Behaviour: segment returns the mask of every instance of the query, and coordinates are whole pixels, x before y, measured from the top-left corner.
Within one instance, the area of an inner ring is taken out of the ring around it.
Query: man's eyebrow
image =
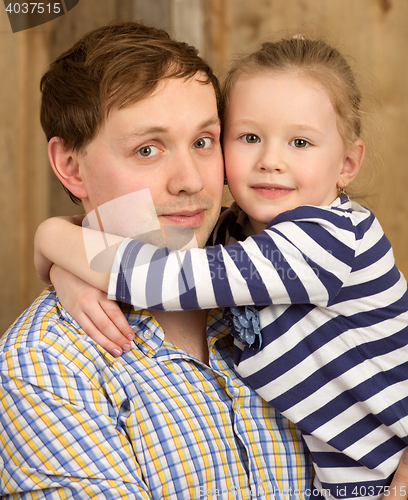
[[[122,136],[121,139],[124,140],[128,139],[132,137],[139,137],[156,133],[164,133],[168,131],[169,130],[165,127],[156,126],[152,126],[150,127],[146,127],[131,131],[131,132]]]
[[[141,137],[157,133],[165,133],[169,131],[168,127],[154,126],[146,126],[148,127],[143,127],[139,129],[134,130],[126,134],[121,137],[122,140],[126,140],[133,137]],[[198,131],[214,125],[220,125],[220,120],[218,116],[214,116],[206,120],[199,124],[196,128]]]
[[[204,129],[210,126],[216,125],[220,125],[220,118],[217,116],[215,116],[201,123],[197,128],[198,130]]]

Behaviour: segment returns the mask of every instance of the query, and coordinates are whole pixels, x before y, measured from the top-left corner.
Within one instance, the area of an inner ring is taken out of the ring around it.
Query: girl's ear
[[[338,185],[340,187],[345,187],[351,183],[357,175],[359,171],[364,158],[365,152],[365,144],[360,140],[355,140],[349,148],[344,159],[342,168],[339,176]]]
[[[78,153],[69,148],[66,148],[63,139],[54,136],[48,143],[48,155],[51,166],[61,183],[75,196],[81,199],[87,198],[87,191],[82,178],[82,174],[78,159]]]

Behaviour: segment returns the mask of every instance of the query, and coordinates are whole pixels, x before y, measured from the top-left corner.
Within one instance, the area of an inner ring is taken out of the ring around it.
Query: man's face
[[[219,215],[222,195],[224,171],[222,153],[219,139],[220,127],[213,85],[200,83],[196,77],[186,81],[182,79],[172,79],[161,81],[153,95],[128,107],[111,111],[100,132],[77,158],[87,195],[83,200],[85,211],[89,212],[98,206],[121,196],[148,188],[150,192],[161,225],[183,226],[194,229],[198,244],[204,245]]]

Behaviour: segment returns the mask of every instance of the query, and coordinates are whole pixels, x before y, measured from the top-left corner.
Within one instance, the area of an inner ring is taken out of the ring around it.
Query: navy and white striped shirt
[[[407,282],[396,267],[391,247],[378,221],[370,211],[343,196],[328,207],[303,206],[281,214],[270,223],[265,231],[226,247],[219,245],[202,250],[194,249],[187,252],[171,252],[128,239],[122,243],[112,272],[109,297],[143,307],[170,310],[241,306],[256,304],[259,314],[262,344],[260,349],[254,349],[236,339],[234,345],[234,361],[237,370],[255,390],[275,408],[300,427],[313,457],[316,472],[315,487],[337,498],[380,497],[383,487],[389,484],[403,450],[408,444],[408,303]],[[217,242],[231,243],[246,237],[249,222],[236,205],[221,216],[215,236]]]

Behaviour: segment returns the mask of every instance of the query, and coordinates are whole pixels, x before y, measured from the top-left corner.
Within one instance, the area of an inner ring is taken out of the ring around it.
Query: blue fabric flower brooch
[[[253,306],[239,306],[235,307],[231,307],[226,313],[226,315],[229,320],[229,326],[230,332],[233,336],[252,349],[261,349],[262,341],[259,318],[259,311]]]

